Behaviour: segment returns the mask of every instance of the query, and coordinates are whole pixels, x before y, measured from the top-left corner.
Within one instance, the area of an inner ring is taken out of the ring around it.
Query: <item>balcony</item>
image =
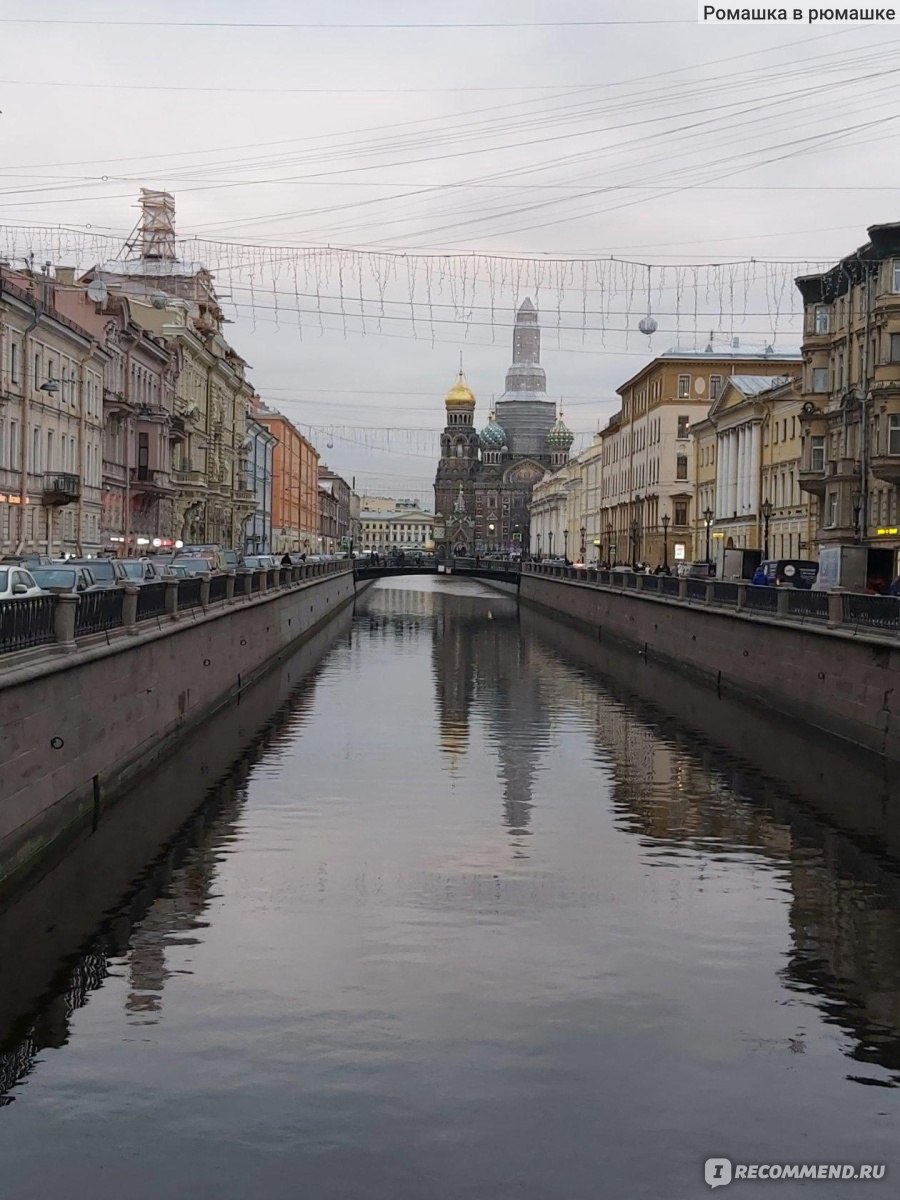
[[[798,475],[799,486],[802,490],[822,498],[825,493],[826,481],[825,467],[817,469],[800,467]]]
[[[104,409],[107,414],[112,414],[127,415],[134,412],[134,407],[124,392],[117,392],[110,389],[104,389],[103,395]]]
[[[860,463],[854,458],[842,458],[829,460],[826,465],[826,474],[829,480],[836,482],[852,482],[858,480],[861,474]]]
[[[80,495],[80,477],[74,474],[49,472],[44,474],[42,500],[43,504],[49,506],[62,506],[79,501]]]
[[[257,501],[257,497],[256,492],[252,489],[244,487],[240,487],[234,491],[234,503],[240,505],[249,505],[255,508]]]
[[[880,454],[872,457],[870,461],[870,468],[873,475],[880,480],[894,486],[900,486],[900,454]]]
[[[205,472],[196,468],[188,463],[180,467],[172,469],[171,473],[172,479],[179,489],[186,490],[206,490],[207,481]]]
[[[165,496],[173,494],[174,490],[169,481],[168,472],[157,470],[142,466],[130,468],[130,489],[133,493],[160,496]]]

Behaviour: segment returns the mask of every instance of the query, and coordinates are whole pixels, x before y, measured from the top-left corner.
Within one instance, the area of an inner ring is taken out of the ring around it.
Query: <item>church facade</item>
[[[540,329],[535,305],[527,298],[516,313],[513,340],[513,361],[507,373],[504,392],[480,433],[476,426],[476,398],[461,372],[445,398],[446,422],[441,438],[441,457],[435,477],[435,546],[438,557],[517,552],[529,546],[529,508],[533,486],[549,472],[558,469],[566,463],[574,439],[546,392],[546,375],[540,363]]]

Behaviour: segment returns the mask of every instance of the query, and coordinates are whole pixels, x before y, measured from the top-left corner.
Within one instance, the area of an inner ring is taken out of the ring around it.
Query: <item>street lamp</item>
[[[493,543],[496,526],[492,521],[487,527],[489,536],[489,550],[492,551],[494,550],[494,545]]]
[[[548,556],[551,558],[553,557],[553,530],[548,531],[549,552]]]
[[[632,568],[637,571],[638,561],[638,552],[640,532],[640,525],[636,518],[632,521],[631,528],[631,536],[633,552],[632,557]]]
[[[563,532],[564,544],[564,558],[567,564],[568,562],[568,540],[569,532],[567,527]]]
[[[542,541],[542,534],[540,531],[537,535],[537,542],[538,558],[540,559],[541,555]]]
[[[608,544],[608,554],[607,556],[609,568],[615,566],[615,559],[613,543],[613,527],[611,522],[608,522],[607,526]]]
[[[704,510],[703,515],[705,526],[705,544],[706,548],[705,553],[705,560],[708,565],[710,562],[710,545],[711,527],[714,515],[713,511],[708,507]]]
[[[586,556],[586,527],[581,525],[580,532],[581,543],[580,548],[580,561],[584,563]]]
[[[768,560],[769,556],[769,525],[773,509],[771,501],[767,498],[763,503],[761,507],[764,525],[764,541],[763,556],[764,560]]]
[[[668,529],[670,522],[670,518],[668,514],[666,514],[660,519],[663,526],[664,540],[664,547],[663,568],[667,573],[668,569],[668,545],[667,541]]]

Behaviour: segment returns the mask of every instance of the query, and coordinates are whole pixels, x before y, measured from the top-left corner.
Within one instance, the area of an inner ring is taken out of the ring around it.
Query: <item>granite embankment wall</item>
[[[98,819],[103,808],[118,798],[153,764],[172,752],[182,739],[244,691],[355,598],[352,570],[283,585],[208,608],[162,617],[108,637],[82,639],[66,648],[47,648],[36,656],[6,655],[0,666],[0,889],[8,889],[38,865],[47,852]]]
[[[631,644],[639,654],[705,682],[720,692],[762,704],[771,711],[834,735],[892,760],[900,761],[900,637],[863,634],[744,611],[729,611],[655,595],[525,572],[521,581],[520,600],[574,620],[600,638]]]

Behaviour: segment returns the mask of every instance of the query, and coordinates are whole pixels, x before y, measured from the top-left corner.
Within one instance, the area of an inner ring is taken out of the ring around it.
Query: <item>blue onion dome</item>
[[[480,441],[483,448],[487,450],[503,450],[507,445],[507,434],[492,412],[489,424],[480,432]]]
[[[565,424],[561,412],[555,423],[548,433],[546,438],[547,444],[552,450],[569,450],[574,442],[574,435]]]

